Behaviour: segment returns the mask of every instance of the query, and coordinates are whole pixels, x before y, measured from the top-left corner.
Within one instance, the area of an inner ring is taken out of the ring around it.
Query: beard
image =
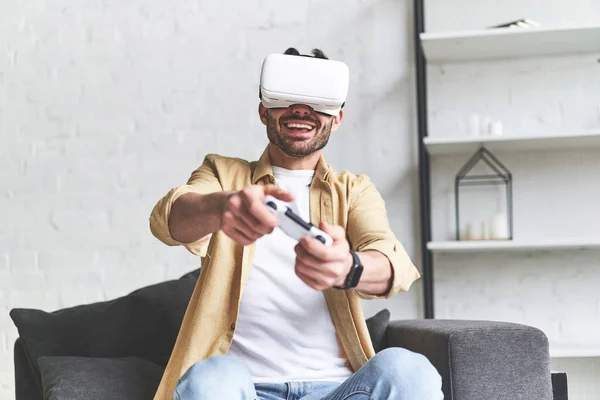
[[[328,123],[321,125],[319,121],[307,118],[295,117],[292,119],[299,120],[306,120],[316,124],[314,129],[316,133],[309,139],[299,138],[285,135],[281,132],[283,123],[285,119],[279,121],[272,117],[267,110],[267,122],[266,126],[268,138],[270,142],[279,148],[287,155],[293,157],[304,157],[309,155],[324,148],[329,140],[333,123],[333,118]]]

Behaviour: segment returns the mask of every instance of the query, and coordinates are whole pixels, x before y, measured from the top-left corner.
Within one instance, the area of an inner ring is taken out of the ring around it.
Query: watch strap
[[[345,280],[344,286],[340,288],[346,290],[354,288],[358,285],[361,275],[362,275],[363,267],[359,257],[354,250],[350,250],[353,260],[353,264]]]

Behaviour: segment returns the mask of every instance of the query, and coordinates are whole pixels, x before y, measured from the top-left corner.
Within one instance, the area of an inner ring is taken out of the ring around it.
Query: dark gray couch
[[[69,308],[51,313],[29,309],[13,309],[11,315],[20,335],[14,347],[16,400],[122,400],[152,399],[174,344],[181,321],[198,276],[197,269],[178,279],[143,288],[119,299]],[[526,326],[507,323],[475,321],[421,320],[389,322],[389,312],[383,310],[366,321],[376,350],[394,346],[403,347],[426,355],[442,375],[445,398],[455,400],[518,400],[567,400],[566,374],[551,374],[547,338],[540,330]]]

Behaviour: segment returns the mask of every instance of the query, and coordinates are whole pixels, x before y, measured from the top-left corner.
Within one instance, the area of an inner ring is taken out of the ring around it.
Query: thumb
[[[294,200],[294,195],[290,193],[275,185],[266,185],[264,188],[264,195],[270,195],[280,200],[285,202],[289,202]]]
[[[334,241],[345,240],[346,238],[346,232],[344,228],[340,226],[333,226],[324,221],[323,221],[319,223],[319,228],[330,235]]]

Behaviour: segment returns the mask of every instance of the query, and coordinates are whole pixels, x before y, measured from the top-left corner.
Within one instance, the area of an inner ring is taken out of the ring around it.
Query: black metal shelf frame
[[[421,260],[423,280],[423,290],[425,310],[425,318],[434,318],[433,299],[433,260],[430,252],[427,247],[427,243],[431,240],[431,205],[430,186],[429,157],[424,140],[427,136],[427,65],[421,44],[421,33],[425,33],[425,7],[424,0],[413,0],[414,22],[414,45],[416,69],[416,84],[417,102],[419,165],[419,194],[421,237]]]
[[[430,319],[434,318],[433,257],[427,246],[431,239],[431,209],[430,186],[430,167],[429,155],[425,146],[424,139],[428,136],[427,87],[427,65],[420,37],[425,31],[425,9],[424,0],[413,0],[414,24],[414,46],[416,70],[416,92],[418,127],[418,147],[419,181],[420,227],[420,243],[424,301],[424,317]]]

